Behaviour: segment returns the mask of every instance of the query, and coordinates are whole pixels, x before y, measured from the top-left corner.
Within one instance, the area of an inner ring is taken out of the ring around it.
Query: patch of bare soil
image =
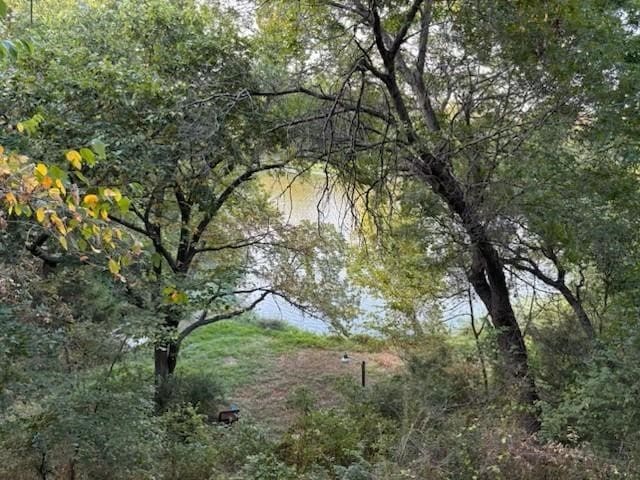
[[[299,387],[305,387],[313,393],[318,407],[324,408],[339,405],[342,398],[336,389],[336,380],[341,377],[350,378],[354,383],[359,385],[361,381],[361,362],[365,360],[366,370],[366,385],[373,384],[381,378],[392,374],[402,369],[402,360],[396,355],[390,352],[364,353],[359,352],[349,353],[350,360],[347,364],[340,360],[344,352],[318,349],[303,349],[281,355],[263,377],[256,380],[254,384],[241,386],[229,395],[230,399],[240,407],[242,416],[273,426],[278,430],[285,430],[289,424],[294,413],[287,408],[287,397]]]

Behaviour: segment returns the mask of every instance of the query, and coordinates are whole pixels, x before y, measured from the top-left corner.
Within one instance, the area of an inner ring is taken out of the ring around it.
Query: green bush
[[[589,359],[592,349],[590,343],[574,316],[564,312],[559,318],[546,316],[531,325],[530,333],[533,340],[531,351],[531,364],[536,376],[537,383],[541,397],[546,401],[554,404],[560,401],[559,397],[575,379],[579,372],[583,370]]]
[[[189,404],[178,405],[164,413],[161,418],[164,436],[161,454],[158,458],[158,470],[163,480],[198,480],[210,478],[219,465],[219,456],[217,448],[217,441],[219,437],[215,429],[208,424],[206,417],[198,412],[195,407]]]
[[[256,320],[257,325],[264,329],[269,330],[273,330],[280,331],[285,330],[288,326],[283,320],[260,318]]]
[[[556,439],[569,444],[589,443],[597,450],[613,457],[634,459],[640,462],[640,400],[640,339],[633,333],[614,347],[601,349],[596,352],[588,369],[578,375],[574,383],[564,391],[560,403],[556,406],[544,404],[543,435],[549,439]]]
[[[164,383],[163,388],[167,390],[167,394],[169,399],[169,405],[175,408],[180,405],[190,405],[194,407],[198,413],[205,415],[209,420],[213,420],[217,419],[218,410],[224,401],[224,388],[218,380],[208,375],[200,373],[176,374]]]
[[[139,479],[152,478],[155,455],[162,443],[162,433],[157,420],[153,415],[152,392],[140,378],[122,372],[109,378],[90,377],[69,382],[61,381],[43,398],[27,403],[16,403],[0,420],[0,478],[41,478],[45,472],[54,478],[75,472],[76,478],[106,478]]]
[[[301,416],[294,424],[285,435],[278,449],[280,457],[288,464],[295,466],[297,471],[302,472],[306,471],[314,464],[331,468],[335,465],[348,465],[358,458],[360,438],[356,421],[351,417],[334,410],[317,410]]]
[[[271,453],[261,453],[256,455],[252,455],[247,458],[247,463],[243,466],[242,471],[243,478],[254,480],[296,480],[299,478],[294,468],[288,466]]]

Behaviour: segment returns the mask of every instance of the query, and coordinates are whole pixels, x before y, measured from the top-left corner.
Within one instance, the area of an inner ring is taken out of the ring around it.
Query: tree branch
[[[190,334],[197,329],[203,326],[207,325],[238,316],[252,310],[261,302],[266,298],[270,291],[264,291],[258,298],[249,305],[243,308],[209,317],[202,318],[188,325],[185,329],[181,331],[176,342],[179,344]]]
[[[286,163],[281,163],[264,165],[247,170],[232,181],[222,192],[209,206],[206,211],[204,216],[201,220],[193,233],[192,244],[196,245],[212,220],[218,211],[239,186],[252,179],[253,175],[260,172],[277,169],[286,166]]]

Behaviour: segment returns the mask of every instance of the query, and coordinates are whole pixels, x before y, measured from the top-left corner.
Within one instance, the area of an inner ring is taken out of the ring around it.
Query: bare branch
[[[200,221],[193,234],[192,241],[194,245],[198,243],[211,221],[226,201],[235,191],[239,187],[244,183],[252,179],[255,174],[260,172],[277,169],[284,167],[287,163],[277,163],[275,164],[267,164],[252,168],[247,170],[232,181],[213,202],[211,202],[206,210],[204,217]]]

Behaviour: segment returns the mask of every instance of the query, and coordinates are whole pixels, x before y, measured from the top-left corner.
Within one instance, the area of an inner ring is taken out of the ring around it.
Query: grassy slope
[[[386,350],[381,342],[375,340],[363,343],[332,336],[317,335],[290,327],[266,328],[254,321],[244,319],[214,324],[197,330],[184,343],[181,350],[177,373],[203,373],[220,382],[225,390],[229,401],[238,404],[246,416],[275,421],[286,416],[286,398],[300,386],[309,389],[323,407],[335,404],[339,395],[335,391],[336,378],[347,377],[356,382],[360,382],[360,360],[366,360],[369,382],[398,369],[399,363],[397,357]],[[353,359],[349,364],[344,364],[339,360],[343,352],[348,352]]]
[[[232,321],[222,322],[204,327],[196,331],[186,339],[181,349],[178,372],[197,372],[211,375],[221,381],[226,388],[230,389],[250,382],[269,368],[280,354],[302,348],[314,348],[333,349],[343,347],[347,342],[335,337],[319,336],[290,327],[280,329],[264,328],[258,323],[245,319]]]

